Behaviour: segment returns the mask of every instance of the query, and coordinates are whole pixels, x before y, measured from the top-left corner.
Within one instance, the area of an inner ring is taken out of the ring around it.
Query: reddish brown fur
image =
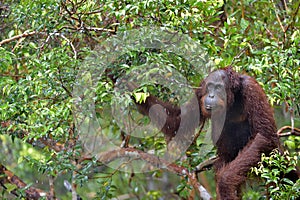
[[[206,87],[206,82],[214,77],[209,76],[201,83],[200,88],[195,91],[199,105],[200,121],[189,125],[189,129],[185,134],[190,134],[197,126],[203,125],[207,118],[212,118],[212,137],[217,147],[218,160],[215,164],[217,187],[217,199],[225,200],[229,200],[241,199],[240,192],[240,185],[246,180],[247,174],[250,168],[257,165],[261,158],[261,153],[268,153],[279,146],[279,140],[276,134],[276,127],[272,109],[263,90],[260,86],[252,77],[236,73],[230,67],[217,71],[221,73],[221,78],[224,79],[227,98],[227,102],[218,101],[222,108],[222,112],[226,110],[225,124],[219,123],[218,116],[214,117],[209,114],[204,107],[204,99],[207,94]],[[193,121],[193,116],[189,115],[194,108],[189,104],[185,107],[185,113],[181,112],[180,108],[159,100],[155,96],[151,96],[142,104],[137,104],[141,113],[148,115],[151,106],[157,104],[161,105],[164,109],[160,109],[155,120],[157,124],[162,121],[161,116],[167,116],[166,122],[162,129],[168,143],[174,137],[180,125],[181,119],[188,119],[187,121]],[[221,134],[217,134],[218,130]]]

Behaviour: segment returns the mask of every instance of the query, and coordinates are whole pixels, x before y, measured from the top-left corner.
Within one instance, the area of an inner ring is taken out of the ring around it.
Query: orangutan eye
[[[212,91],[210,90],[214,89],[214,84],[212,83],[208,83],[206,87],[207,91]]]
[[[217,84],[215,88],[217,90],[222,90],[224,88],[223,85],[219,84]]]

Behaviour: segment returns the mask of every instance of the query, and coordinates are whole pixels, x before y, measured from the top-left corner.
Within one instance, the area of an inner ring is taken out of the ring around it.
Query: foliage
[[[262,160],[257,167],[253,167],[253,173],[260,176],[264,179],[265,183],[268,187],[267,194],[271,196],[273,200],[274,199],[296,199],[299,197],[300,185],[300,180],[298,180],[295,183],[286,176],[289,172],[295,169],[295,165],[296,166],[300,156],[299,152],[297,153],[289,154],[287,150],[283,155],[279,154],[278,150],[274,150],[270,155],[271,156],[262,155]]]
[[[139,102],[143,102],[150,93],[180,106],[190,97],[188,92],[197,86],[205,75],[206,64],[214,64],[213,68],[217,68],[232,65],[238,70],[254,76],[264,88],[272,105],[286,105],[283,114],[289,113],[289,117],[285,125],[291,125],[290,118],[298,128],[300,124],[300,92],[300,52],[300,34],[299,1],[220,1],[176,0],[164,1],[144,0],[139,1],[95,0],[71,1],[59,0],[21,0],[0,1],[0,138],[1,145],[0,162],[29,184],[48,191],[50,182],[54,182],[55,195],[61,199],[68,199],[72,196],[62,184],[67,179],[81,197],[107,199],[123,195],[145,199],[172,198],[189,197],[193,189],[185,176],[180,181],[177,175],[161,169],[144,174],[139,174],[132,172],[120,172],[112,169],[88,154],[80,137],[80,130],[74,119],[76,114],[74,105],[78,99],[74,98],[74,89],[87,61],[96,51],[98,56],[105,50],[98,47],[109,41],[114,41],[119,36],[144,27],[156,28],[161,27],[168,32],[186,36],[190,39],[189,45],[180,46],[181,55],[159,48],[143,48],[139,45],[133,45],[117,58],[113,58],[106,71],[98,77],[84,77],[92,88],[85,95],[94,94],[95,112],[103,134],[118,147],[122,146],[127,136],[122,126],[114,116],[116,105],[126,106],[120,121],[126,121],[124,116],[129,116],[139,125],[148,125],[150,120],[140,115],[134,108],[133,97]],[[270,194],[272,199],[294,196],[299,188],[285,179],[277,181],[278,174],[288,172],[295,164],[294,154],[280,156],[273,153],[270,157],[265,156],[256,172],[268,183],[275,183],[276,187],[270,186]],[[189,147],[182,159],[176,160],[175,164],[191,171],[200,163],[215,152],[207,141],[206,135],[202,134],[193,145]],[[153,135],[144,137],[131,137],[128,143],[130,147],[159,156],[164,155],[166,144],[158,129]],[[124,92],[117,90],[111,80],[131,75],[141,84],[132,91]],[[191,44],[200,45],[206,60],[198,67],[185,58],[193,49]],[[299,136],[291,136],[284,141],[291,152],[299,151]],[[7,190],[0,190],[3,198],[16,197],[9,192],[15,192],[18,197],[25,195],[24,191],[16,191],[14,185],[6,184]],[[200,177],[209,191],[213,191],[215,186],[204,179],[213,180],[212,172]],[[140,34],[141,41],[151,41],[150,34]],[[155,79],[154,74],[159,74],[169,84],[162,84],[162,79]],[[156,37],[158,44],[168,44],[162,38]],[[100,66],[104,61],[98,57],[96,66]],[[89,79],[97,80],[97,84],[89,83]],[[185,82],[175,80],[180,76]],[[186,90],[178,90],[187,85]],[[133,41],[137,38],[131,38],[127,41]]]

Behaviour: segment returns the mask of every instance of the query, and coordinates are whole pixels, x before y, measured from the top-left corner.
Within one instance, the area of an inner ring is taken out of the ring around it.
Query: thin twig
[[[209,168],[217,161],[218,157],[217,156],[213,156],[215,157],[209,158],[209,159],[204,161],[198,165],[196,167],[196,173],[198,173],[202,171],[204,171]]]
[[[285,29],[282,24],[281,20],[278,14],[276,6],[274,2],[274,0],[272,0],[272,3],[275,10],[275,14],[278,22],[284,34],[284,40],[287,36],[286,35]]]
[[[61,37],[66,40],[71,47],[74,53],[74,59],[77,59],[77,52],[72,42],[62,34],[60,34]]]
[[[300,2],[298,6],[296,9],[295,13],[293,14],[293,18],[291,22],[291,23],[288,24],[285,30],[286,33],[287,31],[295,22],[298,11],[299,13],[300,4]]]
[[[93,31],[97,31],[106,32],[115,33],[115,30],[111,29],[102,28],[94,27],[85,27],[78,29],[80,30],[84,30]]]
[[[277,135],[280,135],[278,136],[283,137],[291,135],[300,136],[300,129],[295,127],[294,128],[290,126],[285,126],[281,127],[277,132]],[[286,132],[284,133],[282,132],[286,130],[291,130],[290,132]]]
[[[47,138],[40,138],[36,140],[31,139],[27,139],[26,142],[30,144],[40,146],[44,145],[57,152],[59,152],[63,150],[64,148],[64,144],[61,144],[57,142],[54,140]],[[20,130],[20,132],[15,136],[18,137],[20,139],[22,139],[29,135],[29,133],[28,132],[24,130]],[[12,122],[8,121],[1,121],[0,125],[1,125],[2,128],[8,128],[10,125],[11,127]],[[8,131],[7,130],[7,134],[10,134],[13,130],[13,128]]]
[[[58,68],[59,77],[58,75],[59,79],[60,82],[62,87],[68,95],[70,97],[72,97],[72,94],[69,89],[65,86],[63,81],[62,78],[62,74],[60,68]]]
[[[2,40],[1,42],[0,40],[0,46],[2,46],[2,45],[10,42],[14,40],[21,39],[19,38],[28,37],[36,34],[39,32],[34,31],[30,32],[26,31],[25,32],[19,35],[14,36],[10,38]]]

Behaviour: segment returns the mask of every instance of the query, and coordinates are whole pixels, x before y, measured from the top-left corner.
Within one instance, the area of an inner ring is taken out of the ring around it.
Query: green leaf
[[[287,140],[284,142],[287,147],[291,149],[295,149],[296,146],[294,141],[288,140]]]
[[[150,94],[148,93],[139,92],[135,92],[134,94],[133,92],[133,95],[137,103],[142,104],[140,103],[145,103],[146,100],[149,95],[150,97]]]
[[[243,18],[242,17],[240,24],[242,31],[243,32],[246,30],[249,25],[249,22]]]
[[[4,186],[5,186],[8,193],[10,193],[14,190],[18,188],[16,185],[8,183],[4,184]]]
[[[15,30],[11,30],[8,34],[8,38],[14,37],[13,36],[15,32],[13,31]]]

